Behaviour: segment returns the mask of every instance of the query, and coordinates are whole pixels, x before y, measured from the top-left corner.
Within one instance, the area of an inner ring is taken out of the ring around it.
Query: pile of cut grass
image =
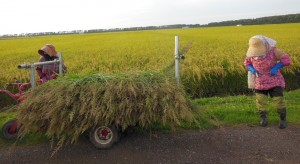
[[[98,125],[116,125],[124,130],[130,126],[140,126],[144,128],[149,127],[155,123],[160,123],[175,128],[179,126],[181,121],[187,121],[191,123],[195,121],[191,108],[191,104],[184,91],[183,87],[176,83],[174,79],[166,76],[165,74],[156,72],[145,72],[141,73],[135,73],[108,75],[100,75],[96,74],[83,77],[76,77],[69,75],[50,81],[31,90],[27,97],[27,99],[16,107],[18,111],[18,119],[22,125],[20,131],[21,138],[27,134],[38,132],[41,126],[45,131],[46,136],[56,141],[58,148],[65,144],[71,144],[76,142],[81,134]]]

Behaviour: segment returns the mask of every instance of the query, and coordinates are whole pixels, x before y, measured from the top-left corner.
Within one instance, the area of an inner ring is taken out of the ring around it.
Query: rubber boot
[[[279,128],[281,129],[285,129],[287,127],[286,118],[286,109],[280,109],[279,108],[278,113],[280,117],[280,121]]]
[[[261,111],[260,114],[261,117],[260,126],[265,127],[266,127],[268,123],[267,120],[267,112],[263,111]]]

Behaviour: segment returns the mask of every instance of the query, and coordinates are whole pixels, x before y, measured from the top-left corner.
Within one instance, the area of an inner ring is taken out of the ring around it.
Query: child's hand
[[[247,65],[248,70],[252,72],[254,75],[258,76],[259,73],[258,72],[252,65]]]
[[[278,70],[282,68],[283,66],[284,68],[284,64],[281,62],[277,63],[270,71],[270,73],[273,77],[274,76],[277,74]]]

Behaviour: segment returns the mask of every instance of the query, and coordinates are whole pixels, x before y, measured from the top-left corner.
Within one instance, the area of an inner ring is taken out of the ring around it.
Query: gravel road
[[[256,126],[254,127],[243,126],[237,127],[225,127],[216,129],[184,131],[173,133],[158,133],[150,135],[146,135],[129,133],[121,138],[121,141],[108,150],[98,150],[85,138],[81,139],[77,144],[64,147],[55,155],[51,157],[51,150],[49,145],[41,145],[17,147],[12,152],[7,148],[0,148],[0,164],[13,163],[47,163],[51,164],[70,163],[86,163],[133,164],[154,164],[204,163],[223,163],[234,164],[251,163],[255,164],[260,163],[300,163],[300,126],[294,126],[290,125],[287,129],[281,130],[277,126],[261,127]]]

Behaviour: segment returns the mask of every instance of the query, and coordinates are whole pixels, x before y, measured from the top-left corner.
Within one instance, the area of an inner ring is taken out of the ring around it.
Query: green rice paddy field
[[[180,43],[180,47],[183,48],[190,43],[192,43],[188,52],[185,52],[186,59],[181,62],[181,81],[184,85],[187,92],[193,97],[200,97],[218,95],[233,95],[248,92],[247,85],[247,72],[243,65],[243,63],[248,46],[248,41],[251,36],[256,35],[265,35],[278,41],[278,48],[289,54],[292,59],[291,66],[284,68],[283,71],[287,84],[286,90],[290,90],[300,88],[300,23],[288,24],[268,25],[215,27],[165,30],[155,30],[124,32],[98,33],[90,34],[63,35],[0,39],[0,56],[1,60],[0,83],[0,87],[4,88],[6,83],[12,82],[14,77],[25,81],[29,81],[29,70],[21,70],[16,67],[25,62],[36,62],[39,58],[37,50],[47,43],[54,44],[58,52],[62,52],[65,63],[68,68],[68,73],[84,76],[94,73],[105,74],[133,72],[169,70],[169,74],[174,74],[174,37],[179,35]]]

